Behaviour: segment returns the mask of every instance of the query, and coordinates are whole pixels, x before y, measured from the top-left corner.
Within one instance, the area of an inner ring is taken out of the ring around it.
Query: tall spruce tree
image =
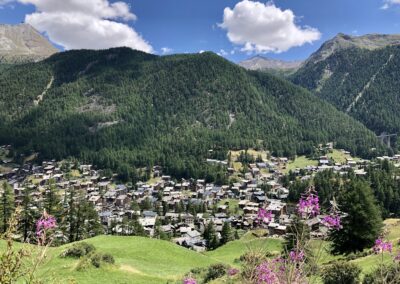
[[[0,219],[1,225],[0,229],[2,233],[6,232],[6,231],[8,227],[8,221],[12,215],[12,212],[13,214],[15,208],[14,203],[14,195],[13,191],[11,187],[7,182],[3,182],[0,206]]]
[[[232,229],[230,224],[229,222],[225,222],[222,229],[221,236],[221,245],[226,244],[228,242],[233,240],[234,238],[232,233]]]
[[[382,222],[381,213],[378,207],[370,186],[366,182],[358,180],[351,180],[345,184],[344,188],[340,191],[338,200],[340,208],[345,215],[342,219],[342,230],[334,231],[330,234],[330,239],[332,242],[332,252],[335,254],[346,254],[359,251],[373,246],[381,231],[383,225]]]

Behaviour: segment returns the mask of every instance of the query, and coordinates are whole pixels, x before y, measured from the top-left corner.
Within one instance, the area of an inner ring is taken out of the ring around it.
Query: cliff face
[[[31,26],[27,24],[21,24],[17,25],[0,25],[0,63],[14,63],[33,62],[42,60],[59,51],[43,36]]]

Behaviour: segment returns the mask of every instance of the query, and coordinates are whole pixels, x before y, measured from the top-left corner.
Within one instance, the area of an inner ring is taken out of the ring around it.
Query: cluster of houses
[[[173,242],[191,249],[199,251],[205,250],[206,243],[203,237],[203,233],[208,223],[213,222],[216,233],[220,238],[224,223],[229,222],[234,230],[248,230],[260,225],[256,221],[259,208],[265,208],[273,214],[273,218],[269,224],[264,224],[270,235],[278,237],[284,235],[293,218],[295,207],[286,202],[290,190],[281,185],[279,178],[283,175],[279,169],[285,166],[288,162],[288,158],[270,158],[272,160],[249,164],[249,171],[230,185],[215,185],[200,179],[175,181],[169,176],[163,175],[161,166],[155,166],[152,171],[155,178],[153,183],[139,182],[135,185],[118,184],[116,180],[102,176],[101,171],[97,170],[91,165],[68,165],[55,161],[45,161],[38,165],[27,161],[22,167],[16,167],[0,174],[0,180],[5,180],[13,187],[16,203],[21,202],[26,188],[31,189],[32,199],[41,200],[50,180],[61,194],[67,189],[76,189],[84,192],[88,201],[93,205],[107,233],[130,234],[129,230],[122,224],[124,220],[135,218],[149,236],[154,236],[157,224],[162,231],[170,236]],[[333,164],[325,155],[319,158],[319,166],[310,166],[303,169],[304,173],[302,179],[310,178],[314,172],[330,168],[339,172],[352,168],[362,174],[364,170],[365,160],[356,162],[349,158],[345,164]],[[308,224],[316,238],[326,232],[320,222],[321,216],[308,221]],[[152,206],[145,208],[131,205],[147,203]],[[189,206],[194,206],[199,210],[188,210]],[[400,162],[400,155],[392,158]],[[233,174],[232,169],[228,168],[228,174]],[[294,171],[299,174],[300,168]],[[9,160],[2,162],[9,164]],[[213,160],[208,162],[217,162]]]

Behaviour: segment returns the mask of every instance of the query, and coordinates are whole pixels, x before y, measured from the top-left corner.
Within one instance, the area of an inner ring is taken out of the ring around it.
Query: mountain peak
[[[301,65],[302,61],[286,61],[275,59],[268,58],[261,55],[256,55],[252,57],[237,64],[249,70],[264,70],[268,69],[279,70],[291,70],[296,69]]]
[[[400,34],[368,34],[360,36],[353,36],[342,33],[338,33],[335,37],[323,43],[321,47],[314,53],[310,57],[306,62],[312,62],[316,63],[327,58],[335,52],[339,50],[350,48],[360,48],[372,50],[385,47],[391,45],[400,45]]]
[[[14,25],[0,24],[0,63],[16,63],[38,61],[46,58],[59,51],[41,34],[29,24],[25,23]]]

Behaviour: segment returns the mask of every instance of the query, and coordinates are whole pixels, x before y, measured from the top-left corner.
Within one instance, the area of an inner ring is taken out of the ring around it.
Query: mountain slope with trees
[[[400,133],[400,116],[398,110],[400,106],[400,84],[398,79],[400,67],[400,45],[389,45],[388,46],[374,49],[360,46],[353,46],[337,49],[324,59],[318,53],[325,54],[323,47],[306,62],[291,78],[293,82],[310,90],[321,98],[331,103],[340,110],[347,113],[364,124],[378,135],[382,133]]]
[[[133,180],[140,174],[137,169],[158,164],[163,165],[167,173],[180,177],[196,177],[205,176],[211,181],[224,174],[220,167],[206,165],[205,158],[225,159],[228,149],[261,148],[270,150],[275,154],[289,156],[311,153],[316,144],[335,141],[338,146],[365,157],[384,151],[383,147],[373,133],[357,122],[307,91],[288,82],[263,73],[248,71],[231,63],[212,53],[160,57],[124,48],[99,51],[82,50],[59,53],[42,62],[10,67],[0,74],[0,143],[12,144],[17,148],[16,155],[21,153],[28,155],[34,151],[39,152],[41,157],[58,159],[74,156],[103,168],[117,169],[123,178]],[[370,148],[378,148],[373,153]]]

